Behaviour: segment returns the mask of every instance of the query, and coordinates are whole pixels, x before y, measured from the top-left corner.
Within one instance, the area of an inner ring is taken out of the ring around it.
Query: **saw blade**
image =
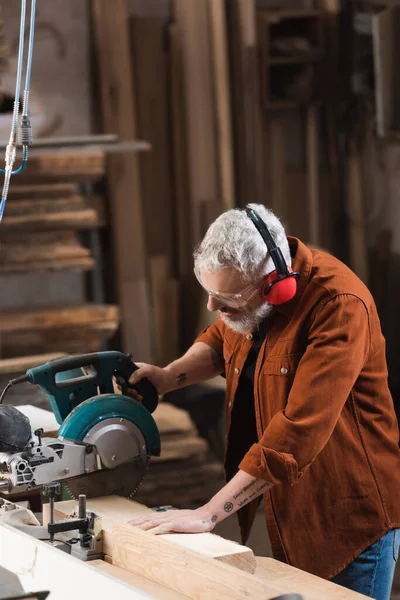
[[[142,481],[146,474],[148,469],[149,459],[148,455],[141,455],[134,460],[124,463],[113,469],[104,469],[80,476],[63,482],[68,491],[73,498],[77,500],[80,494],[84,494],[88,498],[95,498],[103,496],[116,495],[129,498],[133,497],[139,488]]]

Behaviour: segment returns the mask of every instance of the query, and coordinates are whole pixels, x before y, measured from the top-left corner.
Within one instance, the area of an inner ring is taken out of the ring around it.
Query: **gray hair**
[[[193,254],[196,268],[207,272],[214,273],[224,268],[231,268],[241,273],[244,281],[250,283],[271,272],[275,269],[272,259],[269,255],[264,241],[253,223],[244,210],[236,209],[231,209],[220,215],[209,227],[202,241],[195,249]],[[283,225],[271,210],[267,209],[264,205],[251,203],[247,206],[256,211],[267,226],[276,244],[281,250],[287,265],[291,266],[291,259],[289,246]]]

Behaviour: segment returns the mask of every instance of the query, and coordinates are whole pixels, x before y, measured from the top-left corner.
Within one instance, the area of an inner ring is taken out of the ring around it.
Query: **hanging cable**
[[[36,4],[36,0],[31,0],[31,10],[29,44],[24,95],[21,123],[18,130],[18,121],[20,101],[22,70],[24,46],[26,11],[26,0],[22,0],[21,11],[20,36],[15,97],[11,131],[9,142],[6,149],[5,164],[5,169],[0,169],[0,173],[5,174],[2,194],[0,202],[0,223],[2,219],[7,199],[11,176],[19,173],[25,168],[28,158],[28,148],[33,142],[32,130],[29,115],[29,104],[30,84],[32,65],[34,38]],[[17,144],[22,145],[23,149],[23,157],[21,166],[17,170],[13,170],[16,154]]]

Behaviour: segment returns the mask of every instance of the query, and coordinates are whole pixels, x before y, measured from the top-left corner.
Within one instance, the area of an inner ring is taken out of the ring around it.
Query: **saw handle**
[[[133,385],[128,382],[132,374],[140,368],[133,362],[131,355],[126,354],[119,359],[115,370],[117,374],[121,376],[126,383],[127,388],[136,391],[142,398],[142,403],[151,414],[158,407],[158,392],[151,382],[146,378],[141,379],[137,384]],[[122,393],[125,394],[124,389],[122,389]]]

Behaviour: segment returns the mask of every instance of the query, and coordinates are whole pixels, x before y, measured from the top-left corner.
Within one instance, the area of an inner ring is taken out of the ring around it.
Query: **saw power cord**
[[[20,99],[24,46],[26,11],[27,0],[22,0],[18,59],[16,85],[12,124],[9,142],[6,149],[5,160],[5,169],[0,170],[5,176],[0,203],[0,223],[2,219],[7,199],[10,184],[11,176],[20,173],[26,166],[28,159],[28,148],[33,142],[32,130],[29,115],[29,99],[34,39],[36,4],[36,0],[31,0],[31,9],[29,43],[25,84],[21,122],[18,128],[18,120],[20,104]],[[17,146],[19,145],[23,146],[23,157],[21,166],[17,169],[13,171],[16,156]]]

